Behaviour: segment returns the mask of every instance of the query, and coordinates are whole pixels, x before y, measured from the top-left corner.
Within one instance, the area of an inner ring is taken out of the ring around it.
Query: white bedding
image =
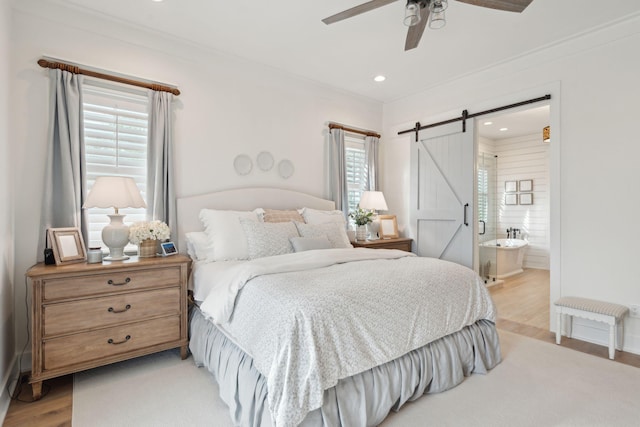
[[[317,250],[269,257],[236,264],[223,271],[217,271],[217,276],[201,306],[203,313],[224,326],[232,339],[252,357],[257,370],[267,378],[269,407],[276,426],[294,426],[301,422],[306,414],[322,405],[323,391],[335,385],[339,379],[348,377],[395,359],[413,350],[483,319],[495,321],[495,308],[483,283],[475,273],[463,266],[435,259],[416,257],[409,253],[392,250],[359,249]]]

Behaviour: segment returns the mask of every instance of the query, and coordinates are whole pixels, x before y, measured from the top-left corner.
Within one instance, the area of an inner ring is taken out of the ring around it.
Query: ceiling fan
[[[446,24],[444,12],[448,5],[448,0],[407,0],[405,11],[404,24],[409,27],[405,43],[405,51],[417,48],[425,28],[428,22],[430,28],[435,29],[441,28]],[[521,13],[534,0],[456,0],[461,2],[478,6],[500,10]],[[398,0],[372,0],[326,18],[321,21],[328,25],[367,12],[397,1]]]

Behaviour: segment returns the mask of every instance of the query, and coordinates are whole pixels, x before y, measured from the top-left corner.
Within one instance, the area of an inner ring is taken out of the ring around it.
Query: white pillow
[[[254,222],[254,221],[241,218],[240,221],[245,233],[248,245],[249,259],[253,259],[290,253],[292,253],[293,249],[290,238],[299,236],[296,226],[291,222],[269,223]]]
[[[295,225],[301,237],[319,238],[324,237],[328,239],[332,248],[351,248],[353,247],[350,242],[343,225],[336,222],[323,223],[319,224],[305,224],[296,222]]]
[[[309,238],[311,237],[291,237],[290,240],[292,245],[295,252],[300,252],[309,250],[328,249],[332,247],[327,237]]]
[[[240,223],[240,217],[250,221],[258,222],[261,214],[261,210],[247,211],[232,211],[222,210],[202,209],[199,216],[204,226],[207,236],[210,248],[212,248],[213,261],[240,260],[249,258],[247,240],[243,229]]]
[[[213,248],[210,244],[206,232],[189,232],[185,234],[187,245],[187,252],[192,259],[196,261],[206,261],[210,262],[214,260]]]
[[[304,219],[306,224],[320,224],[332,222],[342,224],[346,229],[346,224],[345,217],[343,212],[339,210],[325,211],[327,210],[318,210],[304,207],[302,210],[302,215]]]

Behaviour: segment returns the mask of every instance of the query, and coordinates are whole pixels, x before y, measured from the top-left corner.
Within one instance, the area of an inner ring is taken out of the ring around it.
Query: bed
[[[178,199],[178,248],[195,258],[191,286],[196,303],[190,316],[190,348],[196,364],[209,370],[219,384],[221,399],[228,405],[230,418],[236,426],[378,426],[390,412],[426,394],[451,389],[472,373],[486,373],[502,360],[495,324],[495,308],[481,279],[466,267],[397,250],[351,248],[336,219],[333,202],[295,191],[269,188],[250,188],[231,190]],[[206,236],[209,247],[196,253],[194,238]],[[286,215],[303,208],[301,220],[290,221]],[[286,211],[285,218],[264,224],[265,215],[277,216]],[[238,253],[249,254],[247,261],[233,254],[239,244],[248,244]],[[215,250],[222,257],[212,260]]]

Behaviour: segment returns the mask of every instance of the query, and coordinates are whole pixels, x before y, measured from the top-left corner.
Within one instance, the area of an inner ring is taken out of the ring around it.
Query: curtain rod
[[[451,119],[427,125],[420,125],[419,121],[414,128],[405,130],[398,132],[398,135],[414,132],[416,133],[416,142],[417,140],[417,133],[421,130],[433,127],[435,127],[459,121],[463,121],[463,133],[466,129],[466,119],[472,118],[517,107],[542,101],[551,99],[551,95],[548,94],[541,97],[528,100],[504,106],[491,109],[476,113],[469,114],[467,110],[462,111],[462,116]]]
[[[37,61],[38,65],[44,68],[59,69],[76,74],[80,74],[101,79],[125,84],[150,89],[157,91],[169,92],[175,95],[180,95],[180,92],[177,88],[161,84],[141,81],[130,78],[118,76],[114,74],[105,73],[84,69],[76,65],[57,61],[51,61],[44,58]]]
[[[373,137],[380,138],[379,134],[372,131],[362,130],[352,128],[348,127],[335,123],[330,122],[327,126],[331,129],[340,129],[345,131],[350,132],[361,134],[367,136]]]

